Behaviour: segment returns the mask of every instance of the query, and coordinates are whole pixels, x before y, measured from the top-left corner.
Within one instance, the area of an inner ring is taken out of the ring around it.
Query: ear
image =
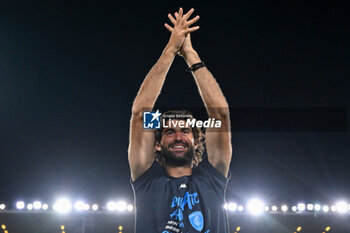
[[[155,150],[160,152],[161,150],[161,148],[160,143],[156,142],[155,145]]]

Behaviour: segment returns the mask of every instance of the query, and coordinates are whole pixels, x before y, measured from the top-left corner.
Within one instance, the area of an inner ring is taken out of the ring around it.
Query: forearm
[[[166,75],[172,63],[175,56],[175,50],[168,46],[166,46],[157,62],[146,76],[145,80],[144,80],[136,97],[133,104],[132,113],[141,112],[143,108],[147,108],[152,109],[160,93],[165,80]]]
[[[202,99],[208,111],[209,117],[218,117],[218,114],[222,115],[223,114],[229,114],[228,108],[228,104],[218,84],[215,79],[211,73],[206,67],[202,67],[193,72],[192,73],[194,77]],[[184,57],[188,65],[191,66],[196,63],[201,62],[201,60],[199,56],[195,50],[192,49],[188,51],[187,50]]]

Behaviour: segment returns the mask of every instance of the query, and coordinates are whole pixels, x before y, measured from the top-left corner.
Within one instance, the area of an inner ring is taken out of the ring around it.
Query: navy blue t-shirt
[[[229,233],[226,211],[223,207],[225,203],[225,196],[226,186],[228,179],[221,174],[211,165],[206,157],[198,166],[193,168],[192,175],[175,178],[168,175],[163,167],[155,161],[149,169],[132,183],[135,198],[136,210],[136,214],[135,233],[196,233],[200,232],[207,233]]]

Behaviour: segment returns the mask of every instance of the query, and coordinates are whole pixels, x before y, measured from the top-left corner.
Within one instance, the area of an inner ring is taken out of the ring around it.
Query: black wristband
[[[201,61],[201,62],[193,64],[193,65],[186,70],[188,72],[193,72],[200,68],[205,67],[205,65],[203,61]]]

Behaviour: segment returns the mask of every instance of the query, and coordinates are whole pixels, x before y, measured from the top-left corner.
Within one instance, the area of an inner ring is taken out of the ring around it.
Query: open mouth
[[[182,144],[177,144],[179,143],[172,145],[170,146],[170,150],[176,152],[184,152],[187,148],[187,146],[186,145],[181,143]]]

